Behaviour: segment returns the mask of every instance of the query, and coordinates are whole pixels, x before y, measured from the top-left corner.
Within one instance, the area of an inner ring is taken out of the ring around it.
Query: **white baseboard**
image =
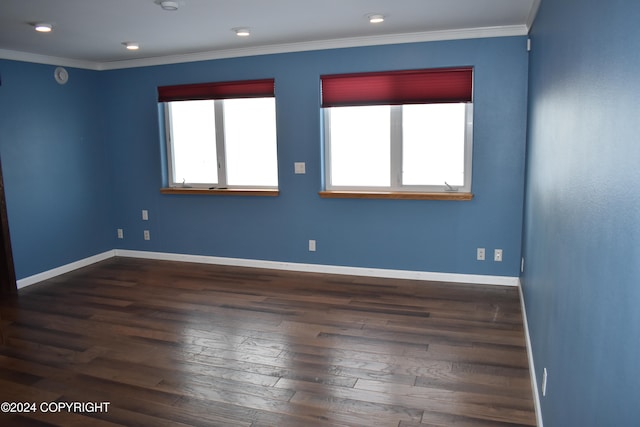
[[[116,256],[114,249],[106,252],[99,254],[68,264],[43,272],[18,280],[17,281],[17,288],[20,289],[34,284],[72,271]]]
[[[459,283],[487,285],[518,286],[520,280],[516,277],[462,274],[419,271],[370,268],[298,263],[245,259],[156,252],[115,249],[103,253],[18,280],[17,284],[18,290],[25,287],[95,263],[115,256],[161,260],[235,266],[306,272],[360,276]]]
[[[529,366],[532,387],[534,404],[536,417],[537,427],[543,427],[543,420],[541,410],[540,397],[537,383],[536,374],[531,343],[526,312],[526,308],[520,279],[518,284],[519,294],[523,319],[523,325],[525,334],[526,344]]]
[[[118,249],[114,251],[117,256],[187,262],[248,267],[306,272],[374,277],[434,281],[460,283],[511,286],[518,286],[519,281],[518,277],[460,274],[417,271],[354,267],[312,264],[258,260],[234,258],[166,253],[156,252],[122,250]]]

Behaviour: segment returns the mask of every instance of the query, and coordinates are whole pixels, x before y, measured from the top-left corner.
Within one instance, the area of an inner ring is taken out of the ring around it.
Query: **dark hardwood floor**
[[[518,291],[512,288],[314,274],[121,258],[114,258],[21,290],[18,296],[1,300],[0,401],[35,403],[35,413],[0,413],[1,426],[360,426],[534,426],[535,420]],[[58,411],[55,402],[83,402],[85,407]],[[86,406],[93,402],[110,402],[106,412]]]

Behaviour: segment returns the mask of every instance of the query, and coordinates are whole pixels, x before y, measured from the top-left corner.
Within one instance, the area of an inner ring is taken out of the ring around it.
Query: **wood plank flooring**
[[[13,426],[319,426],[397,426],[401,427],[452,426],[534,426],[535,420],[518,292],[513,288],[315,274],[122,258],[114,258],[21,290],[18,297],[5,297],[0,303],[0,402],[25,402],[37,404],[35,413],[0,413],[0,425]],[[108,411],[41,411],[41,404],[51,402],[109,402]]]

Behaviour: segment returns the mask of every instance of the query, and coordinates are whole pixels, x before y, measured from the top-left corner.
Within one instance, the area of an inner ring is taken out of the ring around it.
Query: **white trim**
[[[106,252],[99,254],[68,264],[43,272],[18,280],[17,281],[17,288],[20,289],[34,284],[78,269],[111,258],[115,256],[115,250],[111,250]]]
[[[529,28],[526,24],[506,26],[486,27],[386,35],[380,36],[371,36],[282,44],[223,50],[148,58],[107,62],[97,62],[85,61],[35,54],[0,49],[0,58],[27,62],[31,62],[97,70],[110,70],[182,63],[219,59],[296,52],[393,44],[483,38],[520,36],[527,35]]]
[[[491,27],[412,33],[378,36],[372,36],[294,43],[214,51],[198,53],[132,60],[108,62],[99,64],[99,70],[108,70],[139,67],[191,62],[272,54],[344,48],[409,43],[464,39],[498,37],[518,36],[527,35],[529,29],[524,25],[512,25],[514,26]]]
[[[537,427],[543,427],[543,420],[541,410],[540,397],[537,382],[531,342],[529,331],[523,292],[522,289],[522,284],[519,278],[518,281],[518,287],[523,319],[523,324],[526,342],[528,360],[529,364],[530,376],[532,386],[533,396],[537,424]]]
[[[470,284],[506,286],[520,286],[518,277],[480,275],[385,269],[297,263],[222,257],[156,252],[115,249],[21,279],[17,281],[17,287],[20,289],[40,282],[107,259],[118,256],[124,257],[198,263],[294,271],[372,277],[418,280]]]
[[[0,49],[0,59],[4,59],[50,65],[69,67],[93,70],[100,70],[100,64],[96,62],[71,59],[46,55],[35,54],[31,53]]]
[[[127,250],[115,249],[115,256],[198,263],[260,268],[305,272],[373,277],[403,279],[474,284],[509,286],[518,286],[518,277],[444,273],[420,271],[382,269],[376,268],[338,266],[259,260],[208,256]]]

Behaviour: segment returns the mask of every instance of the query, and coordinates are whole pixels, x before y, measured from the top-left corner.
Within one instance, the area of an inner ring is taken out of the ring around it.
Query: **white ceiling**
[[[152,0],[0,0],[0,58],[12,59],[97,69],[108,69],[256,54],[420,41],[527,34],[540,0],[178,0],[181,9],[173,12],[164,11]],[[47,22],[53,25],[54,31],[47,34],[34,32],[34,22]],[[375,25],[368,22],[366,14],[380,13],[386,16],[385,22]],[[231,30],[236,27],[250,27],[251,37],[240,38]],[[138,42],[141,48],[137,51],[126,51],[122,42]]]

